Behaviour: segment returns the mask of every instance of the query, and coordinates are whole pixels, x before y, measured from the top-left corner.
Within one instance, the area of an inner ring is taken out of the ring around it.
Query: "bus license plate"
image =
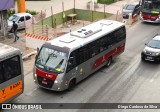
[[[43,84],[47,85],[48,83],[46,81],[42,81],[42,85]]]

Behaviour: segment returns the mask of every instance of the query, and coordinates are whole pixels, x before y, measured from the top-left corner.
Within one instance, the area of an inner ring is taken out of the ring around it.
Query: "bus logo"
[[[2,104],[2,109],[11,109],[11,104]]]

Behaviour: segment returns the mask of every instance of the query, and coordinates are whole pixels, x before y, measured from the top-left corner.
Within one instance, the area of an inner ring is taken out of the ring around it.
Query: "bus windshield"
[[[155,2],[149,1],[145,1],[142,7],[142,10],[145,11],[149,10],[152,11],[158,11],[159,13],[160,9],[160,2]]]
[[[35,65],[36,63],[36,66],[46,71],[53,73],[62,73],[64,72],[66,63],[67,57],[66,53],[52,49],[44,47],[43,47],[40,52],[38,56]]]

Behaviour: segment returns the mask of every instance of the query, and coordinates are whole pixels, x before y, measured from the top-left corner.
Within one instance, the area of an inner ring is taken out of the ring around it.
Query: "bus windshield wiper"
[[[54,54],[52,52],[50,55],[49,53],[47,60],[45,62],[45,66],[50,58],[51,57],[56,57],[56,58],[58,57]]]

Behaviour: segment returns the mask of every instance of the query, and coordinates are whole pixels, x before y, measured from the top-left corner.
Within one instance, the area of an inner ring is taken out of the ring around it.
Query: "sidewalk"
[[[17,42],[12,42],[14,41],[14,37],[11,36],[11,38],[5,38],[5,40],[0,40],[0,43],[3,43],[11,46],[16,48],[20,49],[22,53],[22,57],[26,57],[27,55],[32,53],[36,51],[35,50],[30,48],[26,48],[25,41],[26,41],[25,38],[24,33],[21,33],[24,31],[19,31],[17,35],[20,37],[19,40],[15,41]],[[33,44],[32,42],[31,44]]]

